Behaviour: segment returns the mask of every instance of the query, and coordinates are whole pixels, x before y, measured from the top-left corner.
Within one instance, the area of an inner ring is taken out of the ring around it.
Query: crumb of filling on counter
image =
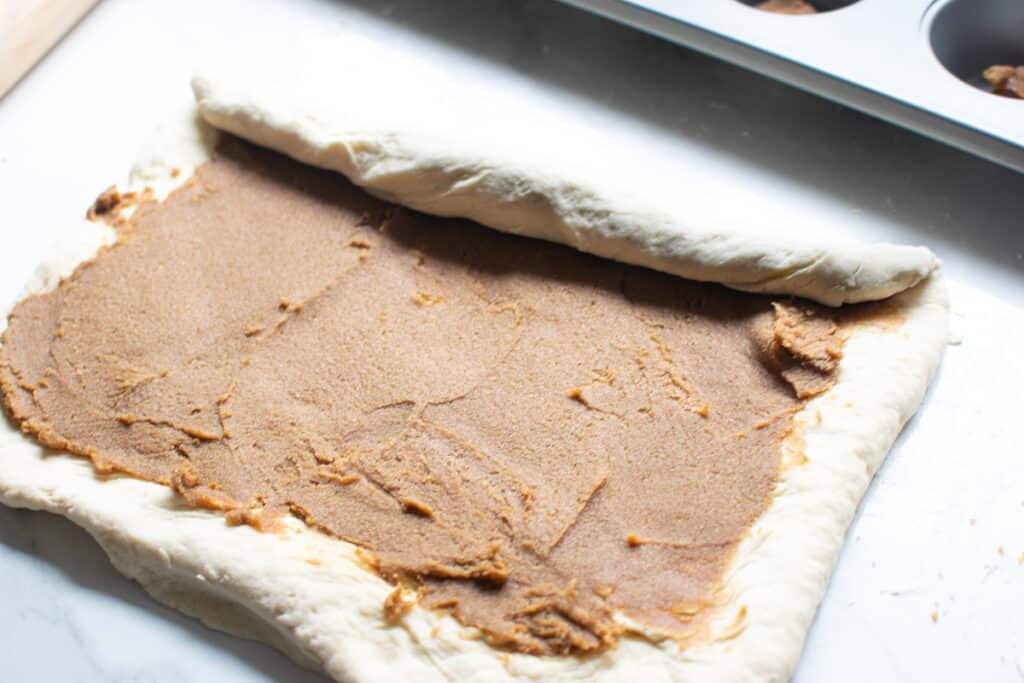
[[[992,86],[991,93],[998,95],[1011,98],[1024,99],[1024,65],[1017,66],[1001,65],[993,65],[984,70],[983,77]]]
[[[781,14],[801,15],[808,14],[816,14],[818,11],[815,7],[805,0],[765,0],[754,6],[759,10]]]

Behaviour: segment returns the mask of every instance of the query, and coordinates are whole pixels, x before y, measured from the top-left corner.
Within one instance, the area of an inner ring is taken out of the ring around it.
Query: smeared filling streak
[[[535,654],[582,653],[611,647],[623,631],[614,612],[661,633],[685,639],[709,612],[738,541],[769,504],[780,469],[781,443],[803,401],[832,385],[844,334],[833,313],[803,302],[745,294],[592,257],[554,244],[505,235],[460,220],[427,217],[375,200],[344,179],[230,140],[195,178],[161,204],[143,202],[131,220],[118,220],[119,242],[82,266],[53,292],[27,298],[11,313],[2,351],[2,389],[12,418],[45,445],[89,457],[99,472],[118,472],[171,486],[192,505],[227,511],[228,521],[270,529],[275,516],[290,512],[317,529],[360,546],[383,578],[417,592],[422,606],[449,610],[495,645]],[[93,214],[117,215],[117,198],[107,194]]]

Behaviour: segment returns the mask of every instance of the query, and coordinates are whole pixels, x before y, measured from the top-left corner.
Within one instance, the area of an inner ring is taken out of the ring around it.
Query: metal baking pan
[[[774,14],[751,7],[756,0],[561,0],[566,3],[682,44],[884,119],[1024,173],[1024,101],[991,94],[981,74],[987,66],[998,64],[1024,65],[1024,0],[810,0],[820,13],[803,15]]]

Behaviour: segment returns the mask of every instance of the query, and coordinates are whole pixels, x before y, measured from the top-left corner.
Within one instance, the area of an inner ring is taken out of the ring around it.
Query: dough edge
[[[618,156],[609,141],[584,124],[488,91],[480,91],[441,68],[353,34],[337,30],[293,45],[279,45],[199,66],[191,85],[202,116],[212,125],[315,166],[337,171],[375,195],[431,214],[464,217],[499,230],[559,242],[585,252],[695,280],[717,282],[739,290],[801,296],[832,306],[887,298],[921,283],[940,263],[928,248],[884,243],[869,244],[836,240],[828,225],[788,224],[787,217],[773,217],[761,206],[744,206],[742,196],[727,192],[717,197],[691,189],[700,186],[702,169],[681,165],[659,171],[671,176],[670,183],[659,183],[643,170],[644,160]]]
[[[184,507],[168,488],[126,477],[96,475],[87,460],[44,450],[5,420],[0,425],[0,503],[61,514],[93,534],[121,573],[136,580],[158,600],[198,618],[211,627],[274,645],[303,665],[322,669],[338,681],[422,680],[427,681],[631,680],[707,682],[786,681],[796,666],[806,634],[843,543],[845,532],[869,483],[902,428],[922,400],[947,339],[946,291],[938,273],[892,300],[905,322],[897,329],[862,326],[848,340],[837,385],[809,403],[795,421],[804,438],[807,462],[783,473],[770,506],[742,543],[723,586],[725,603],[712,621],[712,641],[680,651],[674,640],[655,644],[639,639],[624,639],[616,650],[591,658],[539,658],[496,651],[449,617],[414,608],[397,627],[385,624],[381,605],[392,587],[364,567],[350,544],[326,537],[292,519],[283,533],[265,534],[246,527],[228,527],[220,514]],[[165,127],[125,184],[131,190],[149,184],[163,197],[209,154],[215,135],[184,111],[184,122]],[[112,237],[105,225],[71,225],[26,291],[50,289]],[[172,181],[170,169],[184,171]]]

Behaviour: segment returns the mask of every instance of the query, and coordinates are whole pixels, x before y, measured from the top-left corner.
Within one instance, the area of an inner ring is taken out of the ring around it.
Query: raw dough
[[[382,576],[420,594],[420,605],[445,607],[496,645],[534,654],[579,654],[614,647],[622,630],[616,611],[667,636],[696,642],[737,544],[769,504],[779,471],[781,444],[804,400],[825,391],[835,383],[844,335],[878,304],[836,309],[744,293],[590,256],[560,245],[507,235],[465,221],[432,217],[378,201],[340,177],[230,137],[190,183],[156,206],[107,190],[90,211],[118,227],[120,243],[77,271],[54,292],[24,300],[11,314],[0,351],[0,394],[18,424],[45,445],[90,457],[97,469],[170,485],[192,505],[227,511],[227,519],[265,529],[286,511],[338,538],[360,544]],[[406,602],[397,595],[386,606],[398,619]],[[132,221],[119,216],[126,204],[137,211]]]
[[[835,240],[826,224],[796,228],[776,223],[766,224],[761,207],[731,206],[728,197],[714,196],[701,188],[700,168],[681,168],[652,191],[640,160],[616,158],[607,141],[575,136],[572,126],[544,114],[508,110],[514,103],[489,103],[460,95],[459,88],[426,65],[398,57],[358,38],[346,36],[323,42],[312,40],[292,52],[275,50],[270,61],[251,54],[243,61],[203,66],[192,81],[201,115],[213,125],[316,166],[339,171],[377,196],[432,214],[465,217],[500,230],[560,242],[593,254],[697,280],[717,282],[746,291],[799,295],[829,305],[883,299],[918,284],[939,266],[937,258],[927,248],[888,244],[862,244]],[[519,135],[501,122],[520,121]],[[339,73],[345,73],[344,87],[332,88]]]
[[[736,287],[808,294],[828,303],[883,297],[899,290],[886,304],[891,312],[887,322],[859,325],[846,343],[837,384],[795,416],[796,430],[787,442],[795,464],[782,474],[771,505],[741,544],[727,577],[717,615],[709,623],[708,641],[681,651],[674,641],[623,640],[616,649],[588,659],[509,654],[491,648],[453,620],[415,607],[392,627],[380,608],[392,588],[363,566],[352,547],[289,520],[287,533],[263,534],[246,527],[228,527],[220,514],[184,508],[167,488],[125,477],[96,475],[87,460],[45,451],[6,424],[0,433],[0,500],[9,505],[49,510],[68,517],[94,534],[121,572],[136,579],[157,598],[226,631],[270,642],[305,664],[322,668],[339,681],[418,680],[504,681],[545,680],[736,682],[785,680],[792,671],[858,501],[904,423],[920,403],[946,340],[946,295],[930,251],[877,244],[838,256],[834,244],[784,240],[774,249],[770,233],[751,248],[738,233],[713,238],[722,251],[709,250],[703,233],[672,226],[671,233],[651,231],[648,211],[640,222],[573,223],[569,232],[580,243],[659,264],[661,269],[721,278]],[[134,190],[151,183],[160,195],[188,176],[189,170],[204,154],[204,128],[191,123],[164,133],[171,146],[152,148],[134,174]],[[207,116],[238,128],[252,126],[285,151],[305,150],[312,161],[321,152],[328,167],[333,161],[331,144],[312,146],[293,133],[259,123],[259,110],[212,105],[209,90],[198,87]],[[46,289],[112,238],[108,227],[75,225],[30,289]],[[577,190],[544,173],[545,183],[531,185],[559,191],[528,195],[541,203]],[[401,161],[386,155],[401,178],[415,167],[437,168],[437,155]],[[494,195],[484,195],[482,215],[516,216],[525,205],[499,206]],[[599,193],[586,198],[601,203],[596,215],[635,217]],[[448,158],[461,173],[467,167],[457,152]],[[472,191],[458,199],[460,206],[475,206]],[[504,165],[490,161],[480,181]],[[525,165],[512,174],[520,181],[530,179]],[[547,204],[539,215],[562,220]],[[250,101],[240,80],[237,101]],[[595,238],[589,227],[613,232]],[[472,158],[487,161],[486,146]],[[634,231],[621,240],[617,227]],[[577,202],[569,213],[585,216]]]

